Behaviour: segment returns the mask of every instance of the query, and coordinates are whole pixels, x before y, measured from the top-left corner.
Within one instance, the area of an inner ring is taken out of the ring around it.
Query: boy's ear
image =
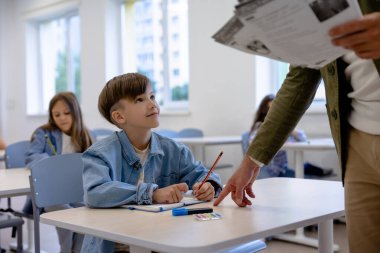
[[[123,124],[125,122],[126,118],[126,117],[117,110],[115,110],[111,112],[111,117],[115,123],[119,124]]]

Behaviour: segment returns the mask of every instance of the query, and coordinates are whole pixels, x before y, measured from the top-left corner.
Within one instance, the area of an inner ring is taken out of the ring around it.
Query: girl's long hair
[[[42,128],[50,131],[53,130],[60,130],[54,121],[52,110],[54,106],[58,101],[62,101],[66,103],[70,111],[72,118],[72,124],[71,128],[67,134],[71,137],[71,141],[74,146],[76,151],[80,152],[84,152],[93,142],[89,131],[84,124],[81,109],[78,101],[74,93],[70,92],[60,92],[55,95],[50,101],[49,106],[49,116],[48,123],[42,126]]]
[[[260,103],[260,104],[256,113],[255,116],[253,123],[250,130],[250,134],[251,134],[263,123],[266,116],[269,110],[269,102],[273,101],[275,96],[273,94],[269,94],[264,97]]]

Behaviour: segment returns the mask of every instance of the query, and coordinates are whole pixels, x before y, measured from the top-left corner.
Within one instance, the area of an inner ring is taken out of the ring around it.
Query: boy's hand
[[[210,182],[205,182],[202,187],[202,188],[198,190],[199,187],[201,183],[195,183],[192,188],[193,192],[195,196],[198,200],[209,201],[210,201],[214,198],[215,192],[214,188]]]
[[[159,189],[155,190],[152,197],[153,203],[157,203],[161,204],[165,203],[166,204],[173,203],[177,203],[181,201],[183,197],[181,193],[188,191],[188,187],[186,183],[179,183],[181,184],[176,184],[172,185]]]

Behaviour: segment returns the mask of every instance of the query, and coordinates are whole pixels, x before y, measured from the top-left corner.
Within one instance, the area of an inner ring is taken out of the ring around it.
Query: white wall
[[[72,1],[50,0],[0,0],[0,50],[1,54],[0,69],[0,87],[1,119],[0,132],[8,143],[24,139],[28,139],[35,128],[46,122],[47,117],[41,116],[26,116],[26,103],[25,46],[27,42],[25,38],[25,19],[34,14],[58,7],[63,4],[78,4],[81,18],[82,40],[82,47],[81,70],[83,90],[82,107],[86,122],[89,128],[112,126],[102,119],[97,110],[97,96],[107,80],[114,75],[119,74],[119,69],[116,62],[117,52],[113,49],[117,47],[115,28],[118,25],[116,15],[106,15],[117,10],[116,0],[90,0]],[[256,103],[254,94],[255,88],[254,57],[221,45],[213,41],[211,37],[233,14],[234,6],[238,1],[224,0],[189,0],[190,76],[189,98],[190,108],[189,114],[181,115],[161,115],[161,127],[178,130],[185,127],[197,127],[202,129],[206,135],[238,135],[249,128],[253,117],[254,107]],[[304,129],[309,136],[329,136],[329,130],[326,116],[322,114],[309,114],[301,121],[300,127]],[[225,146],[225,161],[237,164],[242,157],[241,146]],[[214,159],[221,147],[207,149],[210,160]]]

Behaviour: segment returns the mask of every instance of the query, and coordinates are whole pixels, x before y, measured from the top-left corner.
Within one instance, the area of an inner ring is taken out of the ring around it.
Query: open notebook
[[[169,210],[185,206],[192,205],[204,202],[206,201],[199,200],[191,196],[188,195],[190,194],[185,194],[183,198],[180,202],[176,203],[168,204],[162,204],[142,205],[124,205],[120,207],[125,208],[132,210],[138,210],[152,212],[160,212]]]

